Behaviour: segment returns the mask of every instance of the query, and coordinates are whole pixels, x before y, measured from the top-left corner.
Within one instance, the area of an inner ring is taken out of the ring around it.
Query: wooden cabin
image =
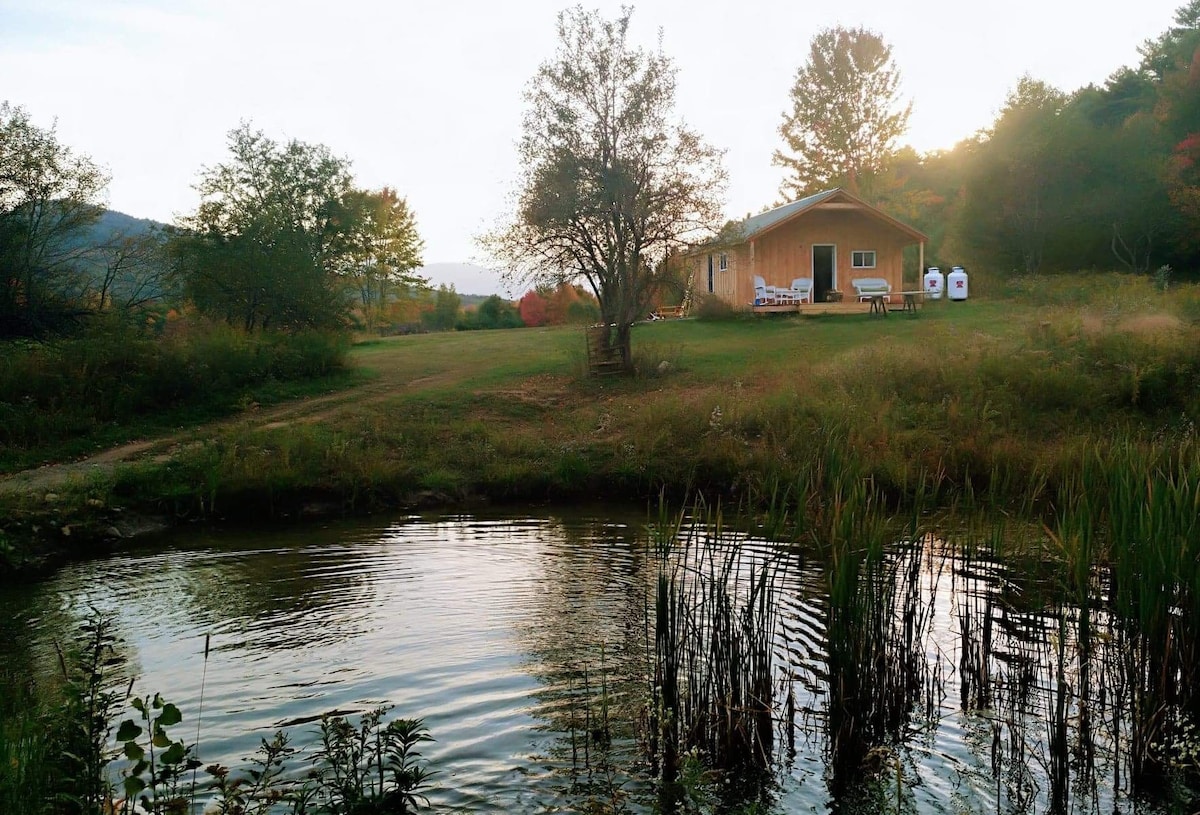
[[[812,278],[812,300],[819,304],[831,299],[829,291],[840,291],[847,301],[855,296],[850,280],[864,278],[882,278],[891,284],[892,300],[899,303],[899,292],[904,291],[902,257],[903,248],[917,243],[920,247],[919,270],[924,266],[925,235],[843,189],[832,189],[800,199],[746,219],[718,242],[696,247],[684,256],[691,267],[692,291],[697,295],[712,294],[739,308],[753,308],[755,300],[754,277],[761,277],[768,286],[789,288],[795,278]],[[919,288],[919,281],[909,287]]]

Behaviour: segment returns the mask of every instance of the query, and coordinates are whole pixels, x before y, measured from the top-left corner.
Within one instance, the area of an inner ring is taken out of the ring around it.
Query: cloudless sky
[[[274,138],[322,143],[351,161],[359,186],[397,188],[415,210],[428,262],[482,260],[472,238],[501,218],[518,178],[516,156],[525,86],[555,47],[555,14],[567,5],[561,0],[345,0],[317,3],[306,0],[0,0],[0,99],[24,107],[39,126],[57,125],[59,139],[109,168],[109,207],[135,216],[167,221],[195,209],[198,170],[227,158],[227,133],[245,120]],[[783,2],[696,0],[649,0],[634,5],[633,40],[652,46],[661,30],[664,50],[678,65],[677,113],[727,155],[727,216],[740,217],[777,201],[781,170],[770,165],[790,87],[817,30],[836,24],[871,27],[892,45],[905,96],[913,101],[910,131],[903,140],[923,152],[948,147],[992,123],[1005,97],[1025,72],[1067,91],[1104,80],[1119,67],[1138,63],[1138,46],[1168,29],[1182,0],[1009,0],[995,4],[967,0],[842,0]],[[615,17],[621,3],[605,1],[583,4]]]

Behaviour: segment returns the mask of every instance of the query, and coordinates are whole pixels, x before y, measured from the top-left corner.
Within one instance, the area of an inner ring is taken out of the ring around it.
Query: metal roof
[[[744,220],[741,225],[741,235],[743,239],[748,239],[757,233],[767,229],[797,213],[826,199],[837,193],[840,189],[826,190],[780,206]]]
[[[928,237],[921,232],[887,214],[877,207],[840,188],[832,188],[779,206],[758,215],[749,217],[740,222],[727,225],[715,239],[692,247],[684,254],[695,255],[719,246],[730,246],[744,243],[831,198],[840,195],[859,205],[868,213],[879,220],[889,224],[918,241],[927,241]]]

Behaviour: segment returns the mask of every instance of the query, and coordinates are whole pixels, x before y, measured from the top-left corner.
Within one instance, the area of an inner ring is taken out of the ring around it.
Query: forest
[[[889,212],[930,234],[929,262],[945,264],[962,263],[999,275],[1115,269],[1144,275],[1167,266],[1182,273],[1195,270],[1200,254],[1200,2],[1194,0],[1178,10],[1174,26],[1140,48],[1141,62],[1121,69],[1103,82],[1071,91],[1054,88],[1032,76],[1020,77],[991,128],[958,143],[953,149],[920,155],[908,147],[895,152],[877,182],[873,198]]]

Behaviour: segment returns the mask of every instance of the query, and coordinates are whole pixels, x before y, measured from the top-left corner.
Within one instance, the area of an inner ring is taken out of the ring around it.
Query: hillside
[[[166,224],[149,219],[138,218],[118,211],[106,210],[101,217],[92,228],[90,234],[91,242],[95,245],[100,245],[117,235],[128,237],[135,237],[146,233],[152,230],[166,228]]]
[[[417,270],[418,274],[428,279],[431,287],[435,289],[441,285],[452,286],[461,297],[464,306],[476,305],[492,295],[499,295],[506,298],[517,298],[522,292],[510,292],[502,283],[499,272],[471,263],[439,262],[426,265]],[[151,219],[140,218],[113,210],[106,210],[98,221],[87,231],[79,234],[71,244],[72,249],[99,247],[121,238],[136,238],[152,231],[165,229],[168,225]],[[103,262],[98,258],[84,258],[87,271],[95,275],[103,275]]]

